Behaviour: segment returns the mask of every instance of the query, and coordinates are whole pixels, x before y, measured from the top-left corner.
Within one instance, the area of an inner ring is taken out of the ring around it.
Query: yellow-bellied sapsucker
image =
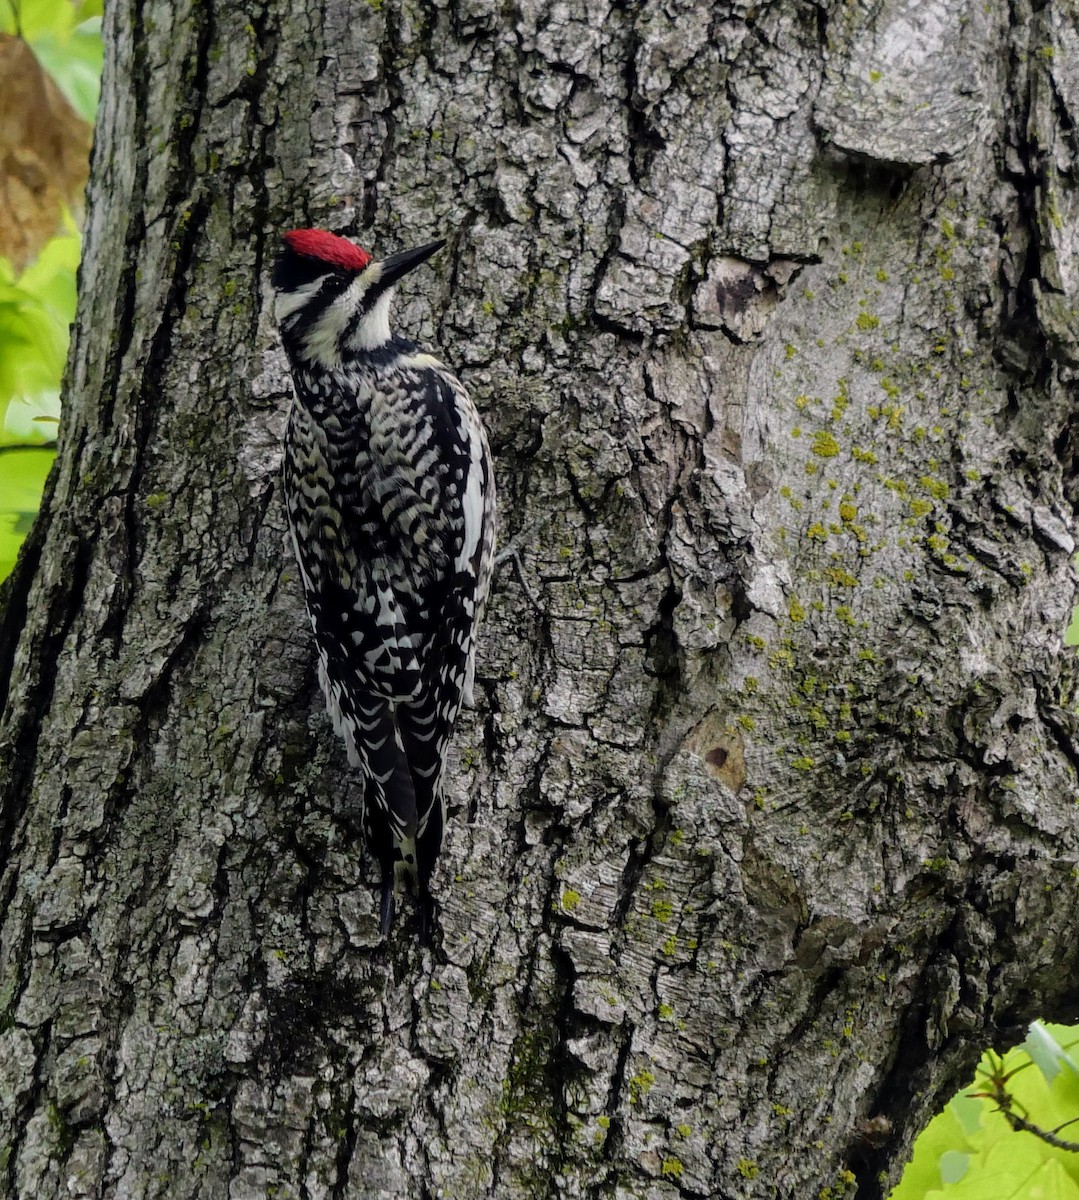
[[[429,883],[441,844],[445,815],[442,780],[447,747],[462,703],[471,703],[477,631],[490,587],[494,554],[495,490],[490,449],[479,415],[460,382],[439,360],[389,331],[392,285],[444,245],[440,240],[377,261],[345,238],[315,229],[288,232],[274,272],[275,313],[296,389],[285,437],[284,487],[287,510],[320,659],[320,681],[335,725],[364,781],[363,830],[382,872],[381,923],[384,935],[392,924],[397,883],[408,881],[418,889],[422,937],[426,939],[432,914]]]

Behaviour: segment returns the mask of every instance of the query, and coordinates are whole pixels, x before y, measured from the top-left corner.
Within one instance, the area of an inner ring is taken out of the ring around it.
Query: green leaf
[[[975,1135],[981,1129],[986,1112],[985,1101],[970,1095],[966,1089],[956,1094],[948,1106],[956,1117],[964,1133],[969,1136]]]
[[[98,102],[103,61],[103,48],[100,29],[101,7],[100,2],[79,4],[66,0],[18,0],[18,23],[10,0],[0,0],[0,32],[19,33],[33,48],[35,55],[79,114],[87,121],[93,122]]]
[[[1064,637],[1064,644],[1069,647],[1074,646],[1079,646],[1079,605],[1072,609],[1071,620]],[[1074,561],[1079,566],[1079,555],[1076,555]]]
[[[969,1158],[979,1147],[968,1138],[969,1114],[962,1104],[956,1105],[961,1093],[940,1113],[932,1119],[915,1141],[912,1159],[907,1165],[900,1182],[891,1194],[890,1200],[921,1200],[930,1190],[938,1188],[955,1176],[956,1163],[952,1155],[961,1154]],[[982,1102],[974,1100],[979,1116],[973,1124],[972,1133],[980,1130],[980,1113],[985,1110]],[[959,1112],[963,1112],[964,1120],[960,1119]]]
[[[958,1182],[964,1177],[967,1171],[972,1157],[969,1153],[965,1153],[955,1150],[947,1150],[940,1157],[939,1166],[941,1181],[945,1184]]]
[[[78,6],[70,0],[19,0],[14,7],[10,0],[4,0],[0,5],[0,31],[11,33],[19,32],[24,39],[31,42],[42,36],[51,34],[61,36],[70,32],[83,17]],[[15,17],[15,7],[19,15],[17,23]]]
[[[986,1155],[980,1166],[973,1165],[961,1181],[927,1193],[926,1200],[1079,1200],[1079,1186],[1067,1174],[1057,1160],[1041,1160],[1036,1152],[1037,1139],[1030,1138],[1029,1143],[1019,1139],[998,1142]]]
[[[21,448],[0,452],[0,581],[7,576],[14,565],[19,547],[30,529],[39,507],[44,484],[55,455],[51,449]]]
[[[81,241],[70,222],[68,232],[51,240],[34,262],[16,282],[9,263],[0,258],[0,446],[18,444],[39,444],[54,440],[59,412],[59,391],[76,299],[76,277]]]
[[[65,214],[65,232],[54,237],[43,247],[35,261],[27,267],[17,283],[23,291],[30,292],[60,319],[70,322],[74,319],[76,300],[76,279],[81,253],[81,237],[69,214]]]
[[[60,392],[40,391],[31,401],[18,397],[13,397],[4,408],[2,425],[0,423],[0,446],[41,446],[55,442],[60,416]]]
[[[99,17],[93,17],[64,35],[44,34],[33,40],[32,45],[37,58],[81,117],[91,124],[94,120],[100,95],[100,83],[103,65],[103,49]]]
[[[1047,1082],[1052,1083],[1061,1070],[1067,1068],[1079,1079],[1079,1066],[1064,1047],[1054,1038],[1048,1026],[1037,1020],[1030,1025],[1027,1037],[1022,1046],[1042,1072]],[[1071,1029],[1070,1033],[1074,1037],[1075,1031]],[[1061,1030],[1068,1027],[1053,1027]]]

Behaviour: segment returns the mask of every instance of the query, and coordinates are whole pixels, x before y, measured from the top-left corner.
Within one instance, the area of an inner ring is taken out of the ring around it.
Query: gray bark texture
[[[113,0],[106,11],[106,70],[60,453],[43,516],[5,595],[0,669],[0,1195],[16,1198],[471,1198],[880,1197],[896,1179],[915,1133],[994,1039],[1003,1043],[1032,1016],[1074,1019],[1079,998],[1079,759],[1062,637],[1072,600],[1079,309],[1079,23],[1066,0],[785,0],[710,5],[681,0],[310,0]],[[498,575],[479,661],[478,702],[456,737],[435,946],[421,951],[407,903],[387,944],[378,940],[375,874],[357,836],[355,780],[326,719],[279,493],[280,442],[291,387],[270,317],[267,276],[282,229],[311,223],[350,234],[383,254],[445,234],[450,249],[405,283],[396,323],[453,363],[485,413],[497,459],[502,537],[521,551]]]

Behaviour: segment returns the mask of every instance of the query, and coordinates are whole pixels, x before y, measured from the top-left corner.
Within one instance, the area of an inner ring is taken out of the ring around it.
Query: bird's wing
[[[454,410],[461,415],[460,435],[468,449],[468,468],[463,500],[463,532],[454,565],[457,575],[469,581],[468,602],[462,615],[468,626],[468,640],[462,687],[462,702],[467,708],[474,705],[473,691],[478,628],[485,612],[493,574],[494,558],[496,496],[492,457],[483,425],[471,400],[458,380],[450,374],[445,379],[454,392]]]

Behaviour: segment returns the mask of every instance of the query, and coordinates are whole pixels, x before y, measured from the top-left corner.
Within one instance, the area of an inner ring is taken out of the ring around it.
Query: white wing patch
[[[469,616],[477,609],[482,610],[490,582],[491,550],[493,544],[494,484],[488,470],[487,495],[483,493],[485,459],[489,460],[489,451],[481,422],[470,400],[457,381],[453,380],[454,389],[458,396],[461,425],[460,432],[468,447],[469,459],[462,500],[464,531],[460,550],[455,559],[455,571],[477,573],[475,598],[466,605]],[[474,683],[477,641],[474,623],[463,647],[467,656],[460,703],[469,708],[474,707]]]
[[[469,446],[469,463],[467,480],[462,501],[464,520],[464,534],[460,551],[455,560],[455,570],[462,571],[469,568],[480,541],[483,513],[483,497],[481,493],[483,445],[471,423],[465,419],[466,428],[463,432]]]
[[[446,369],[444,364],[435,356],[425,351],[401,355],[397,360],[397,365],[402,369],[427,370],[433,370],[445,373]]]

